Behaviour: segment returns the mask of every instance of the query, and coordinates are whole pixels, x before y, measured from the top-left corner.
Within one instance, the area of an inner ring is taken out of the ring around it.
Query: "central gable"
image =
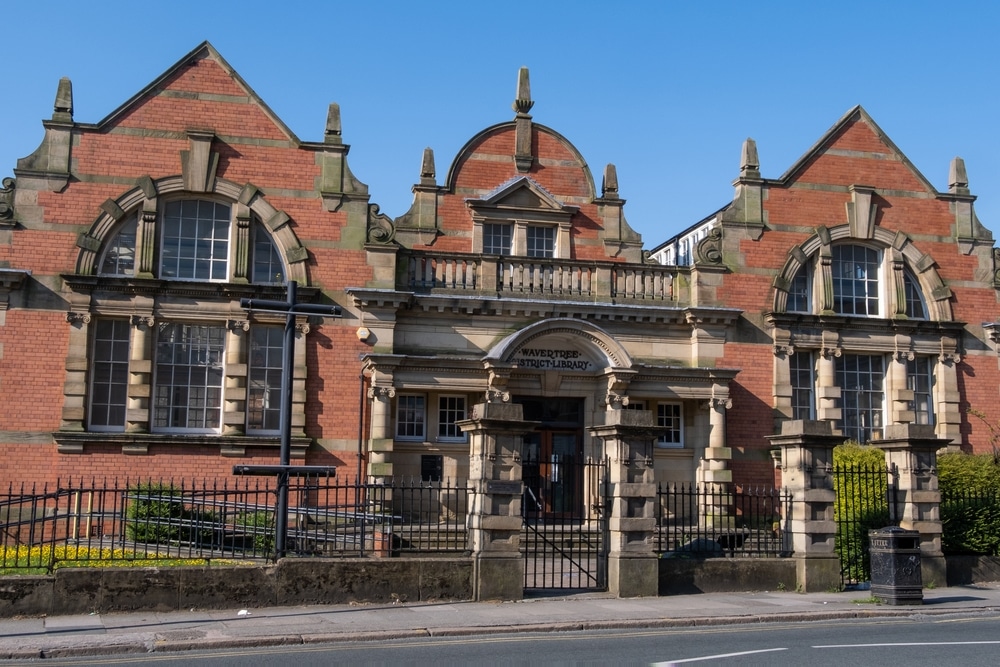
[[[846,186],[863,184],[874,187],[924,193],[936,195],[937,191],[890,139],[861,106],[855,106],[821,137],[819,141],[784,174],[777,180],[780,184],[789,186],[801,183]]]

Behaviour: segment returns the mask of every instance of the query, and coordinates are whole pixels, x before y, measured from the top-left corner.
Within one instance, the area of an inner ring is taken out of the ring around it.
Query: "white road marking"
[[[673,665],[677,665],[683,663],[694,662],[718,659],[744,656],[748,655],[789,650],[786,648],[772,648],[765,649],[714,655],[685,659],[662,662],[652,663],[653,667],[669,667]]]
[[[826,648],[859,648],[880,647],[925,646],[950,646],[973,645],[991,645],[1000,644],[1000,641],[987,640],[981,641],[965,641],[943,642],[909,642],[887,643],[857,644],[815,645],[811,647],[817,649]]]

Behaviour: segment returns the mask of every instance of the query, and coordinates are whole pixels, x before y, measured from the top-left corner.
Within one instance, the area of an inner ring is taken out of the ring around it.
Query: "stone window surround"
[[[812,269],[811,292],[812,312],[824,315],[837,315],[833,311],[833,289],[830,271],[831,247],[833,243],[849,243],[879,249],[883,254],[881,274],[884,284],[881,288],[887,299],[882,311],[891,319],[906,319],[906,294],[904,282],[907,269],[924,297],[927,319],[935,321],[951,321],[950,290],[943,282],[930,256],[922,253],[912,244],[906,234],[875,227],[868,238],[857,238],[848,224],[832,228],[819,227],[814,235],[789,252],[784,266],[774,281],[773,312],[785,312],[789,290],[800,269]]]
[[[840,392],[834,373],[835,360],[845,354],[882,355],[886,357],[885,406],[886,424],[911,423],[916,419],[912,411],[913,391],[906,388],[906,361],[921,357],[930,358],[933,377],[932,402],[936,433],[941,437],[960,437],[961,409],[957,387],[957,365],[961,360],[959,345],[963,327],[962,323],[938,323],[923,321],[898,321],[860,317],[799,315],[789,314],[768,314],[775,342],[774,403],[778,419],[792,419],[791,404],[792,389],[789,358],[798,351],[813,354],[815,385],[815,415],[816,420],[839,421],[842,417],[840,407]]]
[[[250,183],[243,186],[217,178],[207,193],[191,193],[185,189],[183,176],[174,176],[154,181],[148,177],[139,178],[138,185],[115,200],[108,199],[88,232],[80,236],[77,273],[62,276],[70,292],[67,319],[71,326],[61,430],[53,434],[61,453],[82,453],[86,444],[120,444],[126,453],[147,453],[150,444],[216,444],[223,455],[244,456],[247,446],[279,447],[279,438],[271,434],[256,436],[245,433],[249,339],[246,335],[252,322],[284,325],[282,316],[254,313],[251,320],[233,320],[233,314],[243,312],[239,305],[240,297],[284,298],[284,286],[249,285],[245,278],[230,273],[231,283],[157,280],[143,270],[135,277],[96,277],[105,245],[112,240],[124,218],[138,210],[141,231],[136,246],[143,244],[151,258],[160,195],[223,199],[235,207],[235,223],[255,217],[268,229],[285,265],[286,278],[300,282],[299,295],[307,299],[319,291],[309,287],[305,261],[309,255],[292,231],[289,216],[269,205],[263,193]],[[149,432],[153,353],[152,329],[160,319],[227,325],[225,390],[223,424],[220,434],[173,434]],[[94,317],[129,317],[132,329],[127,425],[122,433],[90,432],[86,430],[88,358],[92,343],[89,326]],[[305,336],[309,330],[307,318],[299,318],[296,330],[292,417],[292,457],[302,458],[310,441],[304,434]]]

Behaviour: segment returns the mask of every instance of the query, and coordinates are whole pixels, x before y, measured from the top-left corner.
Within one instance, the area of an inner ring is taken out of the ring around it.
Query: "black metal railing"
[[[784,520],[789,514],[791,499],[785,490],[766,487],[738,487],[734,490],[719,484],[659,484],[657,494],[657,519],[656,550],[663,558],[678,557],[704,558],[709,557],[770,557],[789,556],[783,534]]]
[[[1000,490],[989,488],[973,488],[969,489],[941,489],[940,515],[942,524],[942,551],[946,554],[961,554],[995,556],[1000,555]]]
[[[228,560],[269,561],[275,558],[275,479],[240,479],[220,483],[148,480],[74,481],[49,485],[10,485],[0,492],[0,571],[47,571],[70,564],[106,564],[110,562],[192,559],[198,562]],[[409,553],[461,553],[467,550],[465,525],[470,493],[466,483],[397,480],[376,484],[310,475],[289,480],[287,550],[300,556],[393,556]]]
[[[833,470],[833,483],[836,496],[834,511],[837,529],[836,542],[836,551],[840,559],[842,584],[846,586],[870,581],[869,542],[868,534],[869,530],[898,525],[900,514],[898,503],[898,470],[896,466],[852,464],[835,466]]]

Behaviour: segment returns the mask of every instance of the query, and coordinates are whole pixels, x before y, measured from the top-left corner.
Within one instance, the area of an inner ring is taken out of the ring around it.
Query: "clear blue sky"
[[[4,75],[0,103],[0,176],[12,175],[17,158],[30,154],[42,138],[41,119],[50,117],[58,78],[72,78],[77,122],[98,122],[202,41],[208,39],[302,141],[321,141],[328,103],[340,102],[350,165],[385,213],[394,217],[407,211],[425,145],[435,150],[439,183],[458,149],[481,128],[511,119],[518,67],[530,67],[534,120],[555,129],[577,145],[599,183],[604,164],[616,163],[627,217],[650,248],[730,201],[742,140],[756,138],[764,177],[778,177],[851,107],[860,103],[938,190],[947,190],[948,164],[956,154],[965,158],[979,218],[1000,237],[1000,88],[998,84],[1000,3],[914,0],[854,2],[683,2],[676,0],[610,3],[587,0],[511,2],[379,2],[375,0],[298,2],[70,2],[58,1],[9,3],[3,10]]]

